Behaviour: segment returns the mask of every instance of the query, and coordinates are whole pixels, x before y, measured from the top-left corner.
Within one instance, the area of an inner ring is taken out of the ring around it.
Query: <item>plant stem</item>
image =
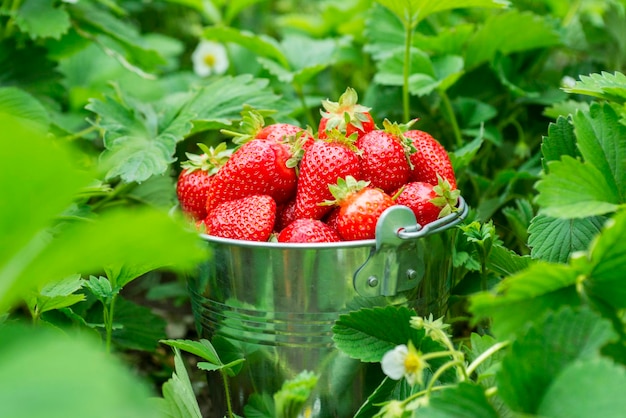
[[[232,408],[232,403],[230,393],[228,378],[227,374],[224,370],[220,370],[220,373],[222,377],[225,394],[227,405],[228,417],[230,418],[234,418],[234,414]]]
[[[105,348],[107,353],[109,354],[111,353],[113,321],[114,310],[116,298],[116,294],[111,297],[111,301],[108,306],[105,303],[104,310],[104,314],[105,330],[106,334],[105,339]]]
[[[411,69],[411,50],[413,31],[413,23],[409,20],[405,25],[406,34],[405,39],[405,45],[403,69],[403,89],[402,93],[403,109],[403,115],[404,123],[408,123],[410,119],[410,101],[409,80]]]
[[[4,33],[4,38],[8,38],[12,35],[15,25],[15,21],[14,16],[19,8],[21,4],[21,0],[13,0],[9,13],[9,19],[6,25]]]
[[[448,115],[453,129],[455,140],[456,145],[459,149],[463,145],[463,141],[462,136],[457,119],[455,114],[450,100],[445,90],[441,89],[438,92],[442,100],[444,106]]]
[[[506,347],[511,343],[508,341],[502,341],[504,342],[499,342],[493,345],[488,349],[482,353],[467,367],[466,372],[469,377],[474,372],[476,368],[492,355],[501,349]]]
[[[294,83],[294,89],[301,103],[304,113],[309,125],[313,128],[315,128],[316,124],[315,120],[306,102],[306,97],[300,84]]]
[[[440,376],[448,369],[452,367],[458,367],[459,369],[463,369],[463,364],[464,364],[462,360],[455,360],[448,362],[441,366],[437,370],[433,375],[426,389],[426,396],[430,395],[435,383]]]

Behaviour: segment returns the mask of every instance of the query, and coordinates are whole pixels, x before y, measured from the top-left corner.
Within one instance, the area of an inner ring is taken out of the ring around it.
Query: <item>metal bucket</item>
[[[434,318],[445,314],[450,288],[451,254],[453,232],[450,228],[463,220],[467,214],[467,206],[461,197],[458,211],[423,227],[418,225],[411,210],[403,206],[394,206],[385,211],[377,224],[375,240],[319,244],[291,244],[251,242],[203,236],[212,251],[212,259],[203,264],[196,276],[189,278],[192,306],[199,335],[215,342],[224,339],[246,358],[243,368],[230,382],[231,397],[235,413],[243,416],[243,408],[252,394],[273,396],[285,380],[293,378],[302,370],[315,371],[320,378],[306,406],[304,417],[352,417],[374,388],[366,386],[369,380],[379,384],[379,379],[366,379],[368,373],[380,374],[380,367],[369,367],[340,353],[333,345],[331,328],[340,314],[364,307],[399,305],[415,308],[422,315],[433,313]],[[221,379],[217,372],[208,372],[215,417],[226,416],[226,407]]]

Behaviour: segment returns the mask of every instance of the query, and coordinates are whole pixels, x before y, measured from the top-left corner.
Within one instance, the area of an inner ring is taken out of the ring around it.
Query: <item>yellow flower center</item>
[[[212,68],[215,64],[216,60],[215,56],[212,54],[206,54],[205,56],[204,54],[203,60],[204,62],[207,66]]]
[[[405,370],[407,374],[416,373],[420,371],[423,367],[423,363],[420,357],[417,353],[409,351],[405,358],[404,363]]]

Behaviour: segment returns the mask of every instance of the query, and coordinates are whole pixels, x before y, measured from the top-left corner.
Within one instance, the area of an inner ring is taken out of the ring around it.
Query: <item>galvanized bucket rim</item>
[[[199,235],[206,241],[226,246],[234,246],[254,248],[295,249],[300,249],[304,250],[309,249],[335,249],[365,247],[376,247],[380,238],[377,233],[376,239],[348,241],[316,243],[292,243],[268,241],[250,241],[219,237],[203,233]],[[396,235],[400,239],[416,239],[442,231],[452,227],[464,220],[468,213],[469,208],[463,198],[459,195],[459,203],[455,212],[423,226],[416,222],[394,231],[386,231]],[[388,210],[401,206],[406,209],[407,207],[400,205],[396,205]]]

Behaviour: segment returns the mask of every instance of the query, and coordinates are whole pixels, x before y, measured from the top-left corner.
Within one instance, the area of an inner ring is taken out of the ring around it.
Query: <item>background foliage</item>
[[[228,139],[220,130],[238,129],[244,105],[259,109],[268,119],[317,128],[321,99],[337,99],[347,86],[354,87],[377,120],[418,121],[415,126],[433,134],[450,152],[463,196],[472,210],[454,246],[454,285],[450,313],[459,342],[471,345],[469,331],[493,333],[496,339],[513,341],[496,378],[499,398],[507,406],[497,410],[544,416],[581,416],[596,405],[604,405],[602,417],[624,408],[609,389],[624,384],[623,272],[626,186],[625,104],[626,20],[624,0],[510,0],[379,0],[316,1],[282,0],[0,0],[0,127],[2,166],[0,173],[0,340],[0,405],[0,416],[23,417],[64,416],[153,416],[152,406],[171,416],[198,416],[203,385],[192,387],[179,357],[187,345],[171,351],[158,341],[179,337],[195,338],[190,324],[183,319],[189,311],[183,272],[208,256],[197,236],[175,213],[175,181],[186,152],[198,152],[197,142],[213,145]],[[213,40],[226,46],[230,65],[225,73],[201,77],[193,72],[192,53],[201,40]],[[443,400],[477,399],[477,408],[486,402],[469,383],[441,395]],[[45,378],[41,404],[25,400],[36,379]],[[433,397],[429,416],[456,416]],[[551,366],[528,370],[522,365],[530,358]],[[581,321],[589,327],[589,342],[577,328]],[[162,397],[162,402],[144,404],[147,396]],[[594,399],[582,406],[571,399]],[[213,357],[214,371],[225,365]]]

